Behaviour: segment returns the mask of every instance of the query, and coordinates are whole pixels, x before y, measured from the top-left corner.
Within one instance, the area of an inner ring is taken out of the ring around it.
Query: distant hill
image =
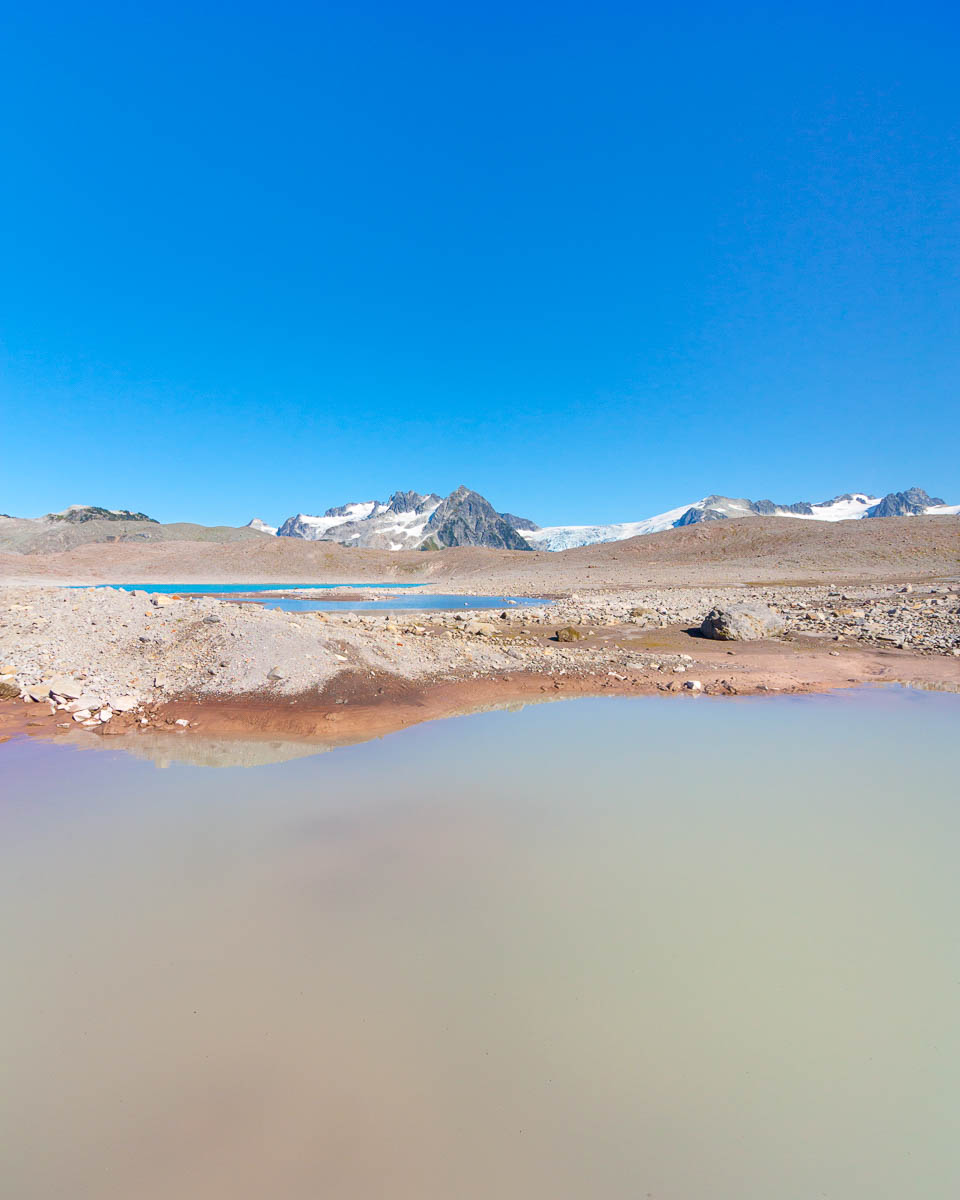
[[[176,541],[222,543],[247,540],[262,541],[263,535],[255,530],[229,527],[212,527],[189,523],[162,524],[143,514],[99,509],[94,506],[75,506],[60,513],[54,513],[35,519],[0,516],[0,551],[27,554],[63,552],[89,543],[158,543]]]

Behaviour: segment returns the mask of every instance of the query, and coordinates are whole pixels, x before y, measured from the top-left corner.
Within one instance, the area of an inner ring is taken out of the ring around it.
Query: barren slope
[[[95,543],[56,553],[0,554],[0,581],[103,582],[275,582],[279,583],[418,582],[448,589],[493,593],[505,592],[552,593],[587,587],[620,587],[646,584],[726,584],[759,581],[846,581],[888,579],[916,580],[960,577],[960,517],[902,517],[831,524],[772,518],[710,523],[562,552],[523,552],[464,547],[434,552],[393,552],[344,548],[336,544],[272,538],[252,533],[242,540],[225,543],[191,541]]]

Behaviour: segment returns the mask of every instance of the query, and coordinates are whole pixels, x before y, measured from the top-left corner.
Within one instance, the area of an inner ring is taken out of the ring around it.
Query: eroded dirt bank
[[[124,746],[182,745],[183,739],[300,743],[305,751],[361,741],[426,721],[492,707],[586,695],[676,694],[684,697],[813,692],[873,683],[898,683],[960,691],[960,587],[940,584],[910,590],[891,584],[869,589],[796,588],[632,590],[561,598],[539,608],[493,612],[328,614],[269,612],[212,598],[168,600],[118,592],[7,588],[0,596],[0,672],[8,698],[0,702],[0,737],[22,732],[54,738],[94,738]],[[710,607],[748,598],[771,604],[786,622],[783,637],[732,644],[698,637],[698,623]]]

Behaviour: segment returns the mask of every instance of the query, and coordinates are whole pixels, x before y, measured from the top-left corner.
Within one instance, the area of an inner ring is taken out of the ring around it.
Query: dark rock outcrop
[[[429,505],[438,502],[441,498],[435,494],[422,495],[414,491],[397,491],[391,495],[387,504],[387,511],[396,513],[417,512],[425,510]]]
[[[46,519],[55,522],[64,522],[72,524],[81,524],[92,520],[113,521],[134,521],[158,524],[157,520],[141,512],[134,512],[127,510],[110,510],[97,506],[73,506],[61,512],[47,514]]]
[[[922,515],[928,507],[945,505],[945,501],[939,498],[932,498],[920,487],[913,487],[903,492],[889,493],[876,505],[869,509],[865,515],[866,518],[899,516]]]
[[[538,525],[528,519],[520,517],[510,513],[499,514],[504,521],[514,529],[520,532],[528,531],[533,532],[540,528]]]
[[[518,550],[531,550],[530,546],[523,538],[492,506],[485,498],[462,485],[442,501],[431,516],[425,529],[424,548],[429,547],[432,543],[440,547],[463,546],[482,546]]]
[[[674,523],[677,528],[712,521],[727,519],[727,515],[716,508],[701,508],[691,507]]]

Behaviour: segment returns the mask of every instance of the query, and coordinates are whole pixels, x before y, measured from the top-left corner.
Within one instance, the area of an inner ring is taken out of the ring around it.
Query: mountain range
[[[940,498],[931,497],[921,488],[913,487],[905,491],[888,493],[882,497],[860,492],[847,493],[816,503],[804,501],[780,505],[769,500],[752,501],[748,499],[714,495],[639,521],[593,526],[557,526],[540,529],[526,537],[534,549],[560,550],[602,542],[611,542],[645,534],[657,533],[701,522],[762,516],[775,516],[832,522],[856,519],[924,515],[954,515],[960,513],[960,506],[949,506]]]
[[[162,524],[142,512],[78,505],[37,518],[15,518],[0,513],[0,551],[28,553],[64,551],[82,543],[187,541],[221,543],[275,536],[386,550],[436,550],[447,547],[481,546],[522,551],[556,551],[661,532],[698,523],[769,516],[828,522],[916,515],[960,515],[960,505],[950,505],[918,488],[877,496],[861,492],[848,493],[817,503],[804,501],[788,504],[712,495],[644,519],[612,524],[539,527],[529,519],[496,510],[486,498],[464,486],[444,496],[406,491],[393,493],[386,501],[371,500],[344,504],[316,516],[300,512],[274,527],[255,517],[246,527],[215,527],[184,523]]]
[[[432,493],[424,495],[411,491],[393,493],[387,501],[352,502],[329,510],[318,516],[301,513],[287,519],[276,531],[277,536],[332,541],[348,546],[393,550],[410,549],[428,550],[456,546],[484,546],[528,551],[531,547],[519,532],[538,528],[533,522],[507,513],[500,513],[480,494],[462,486],[444,498]],[[249,526],[266,532],[271,528],[255,518]]]
[[[817,503],[803,501],[790,504],[713,495],[637,521],[600,525],[538,527],[532,520],[497,511],[483,496],[462,486],[445,498],[433,493],[395,492],[388,500],[354,502],[327,510],[319,517],[299,512],[276,529],[255,518],[248,527],[273,535],[339,542],[344,545],[393,550],[408,549],[435,549],[446,546],[473,545],[522,550],[561,550],[595,543],[616,541],[707,521],[765,516],[778,516],[827,521],[914,515],[946,515],[960,513],[960,506],[951,506],[916,487],[882,496],[851,492]]]

